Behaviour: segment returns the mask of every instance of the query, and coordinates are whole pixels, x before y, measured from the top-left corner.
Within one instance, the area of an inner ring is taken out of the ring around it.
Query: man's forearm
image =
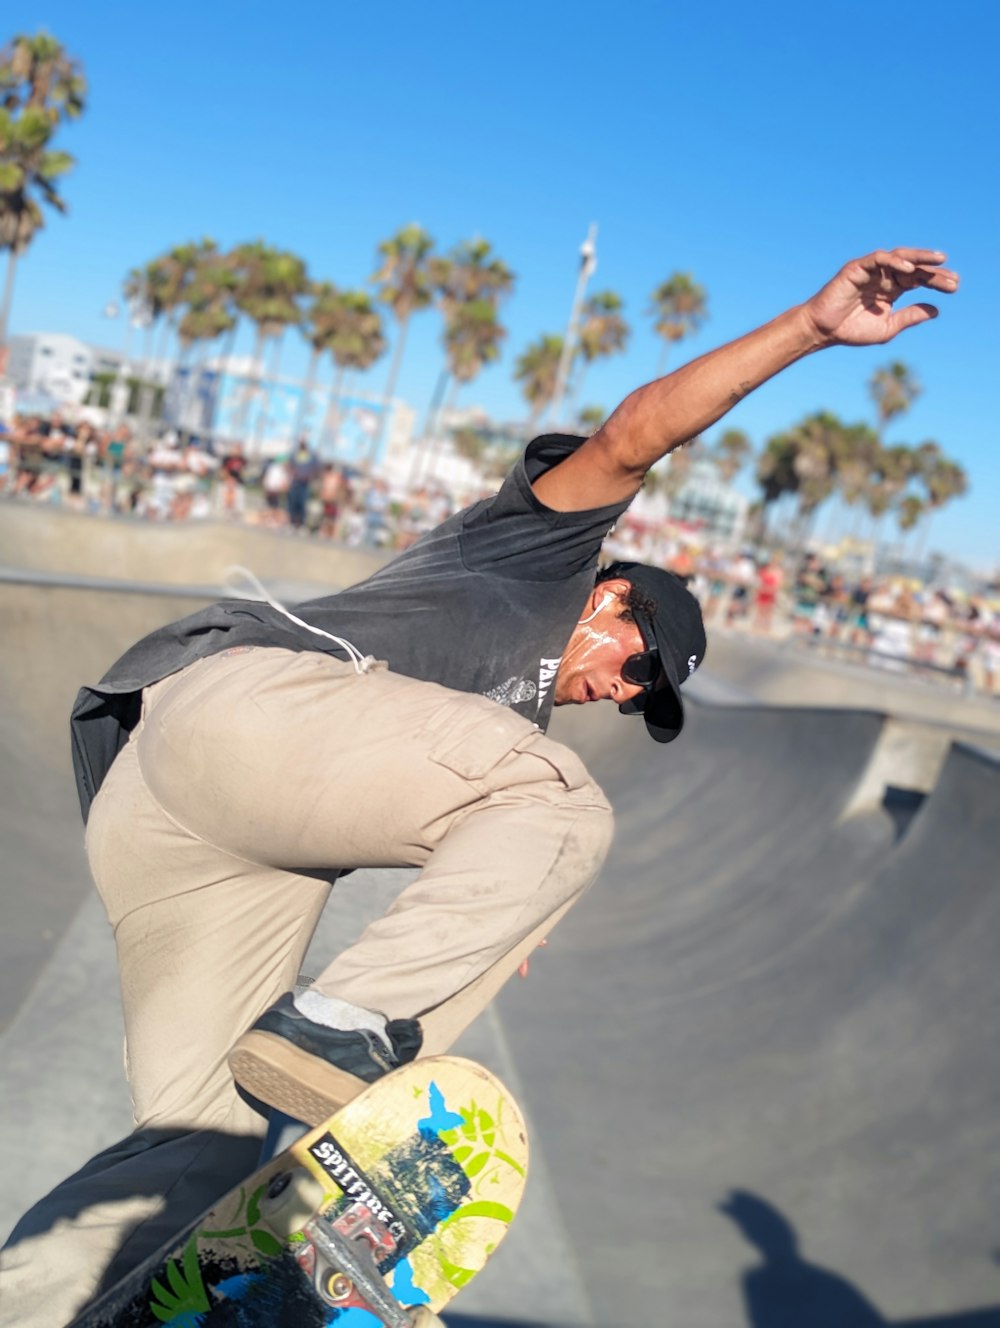
[[[662,456],[710,427],[756,387],[799,359],[826,344],[810,320],[804,306],[799,305],[740,338],[702,356],[670,374],[632,392],[613,413],[600,432],[632,470],[642,475]]]

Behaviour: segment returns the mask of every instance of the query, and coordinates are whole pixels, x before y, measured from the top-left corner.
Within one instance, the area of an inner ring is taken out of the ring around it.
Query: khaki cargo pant
[[[316,989],[394,1017],[420,1017],[426,1055],[445,1052],[594,878],[611,842],[611,809],[577,757],[522,718],[490,701],[375,669],[364,675],[323,654],[246,647],[204,660],[146,690],[142,722],[120,754],[92,808],[86,835],[89,861],[116,937],[136,1131],[52,1192],[22,1219],[3,1254],[0,1325],[28,1328],[64,1324],[100,1289],[105,1289],[254,1168],[264,1121],[236,1094],[225,1056],[236,1039],[279,994],[292,988],[337,868],[414,865],[424,868],[384,915],[318,977]]]

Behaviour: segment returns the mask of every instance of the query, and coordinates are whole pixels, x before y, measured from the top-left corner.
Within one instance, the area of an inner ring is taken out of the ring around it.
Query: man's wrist
[[[794,317],[798,324],[803,346],[803,356],[838,344],[835,338],[818,325],[809,300],[789,311]]]

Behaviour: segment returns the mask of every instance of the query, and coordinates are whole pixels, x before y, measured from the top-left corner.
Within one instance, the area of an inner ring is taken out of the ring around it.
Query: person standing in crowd
[[[770,635],[773,629],[773,621],[776,604],[784,582],[781,554],[777,551],[768,556],[760,566],[757,577],[755,604],[754,629],[765,635]]]
[[[799,633],[808,634],[814,631],[817,609],[827,588],[827,574],[819,555],[815,553],[808,553],[799,568],[793,586],[794,605],[793,612],[793,627]]]
[[[301,437],[290,459],[290,480],[287,497],[287,507],[290,525],[297,530],[301,530],[306,524],[307,506],[312,486],[319,473],[319,462],[309,447],[307,438]]]

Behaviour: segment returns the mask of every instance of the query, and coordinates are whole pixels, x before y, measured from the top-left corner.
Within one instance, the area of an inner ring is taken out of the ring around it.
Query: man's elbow
[[[641,483],[650,466],[657,457],[652,455],[634,418],[630,420],[625,401],[589,441],[588,446],[594,448],[594,456],[608,472],[632,480],[637,484]]]

